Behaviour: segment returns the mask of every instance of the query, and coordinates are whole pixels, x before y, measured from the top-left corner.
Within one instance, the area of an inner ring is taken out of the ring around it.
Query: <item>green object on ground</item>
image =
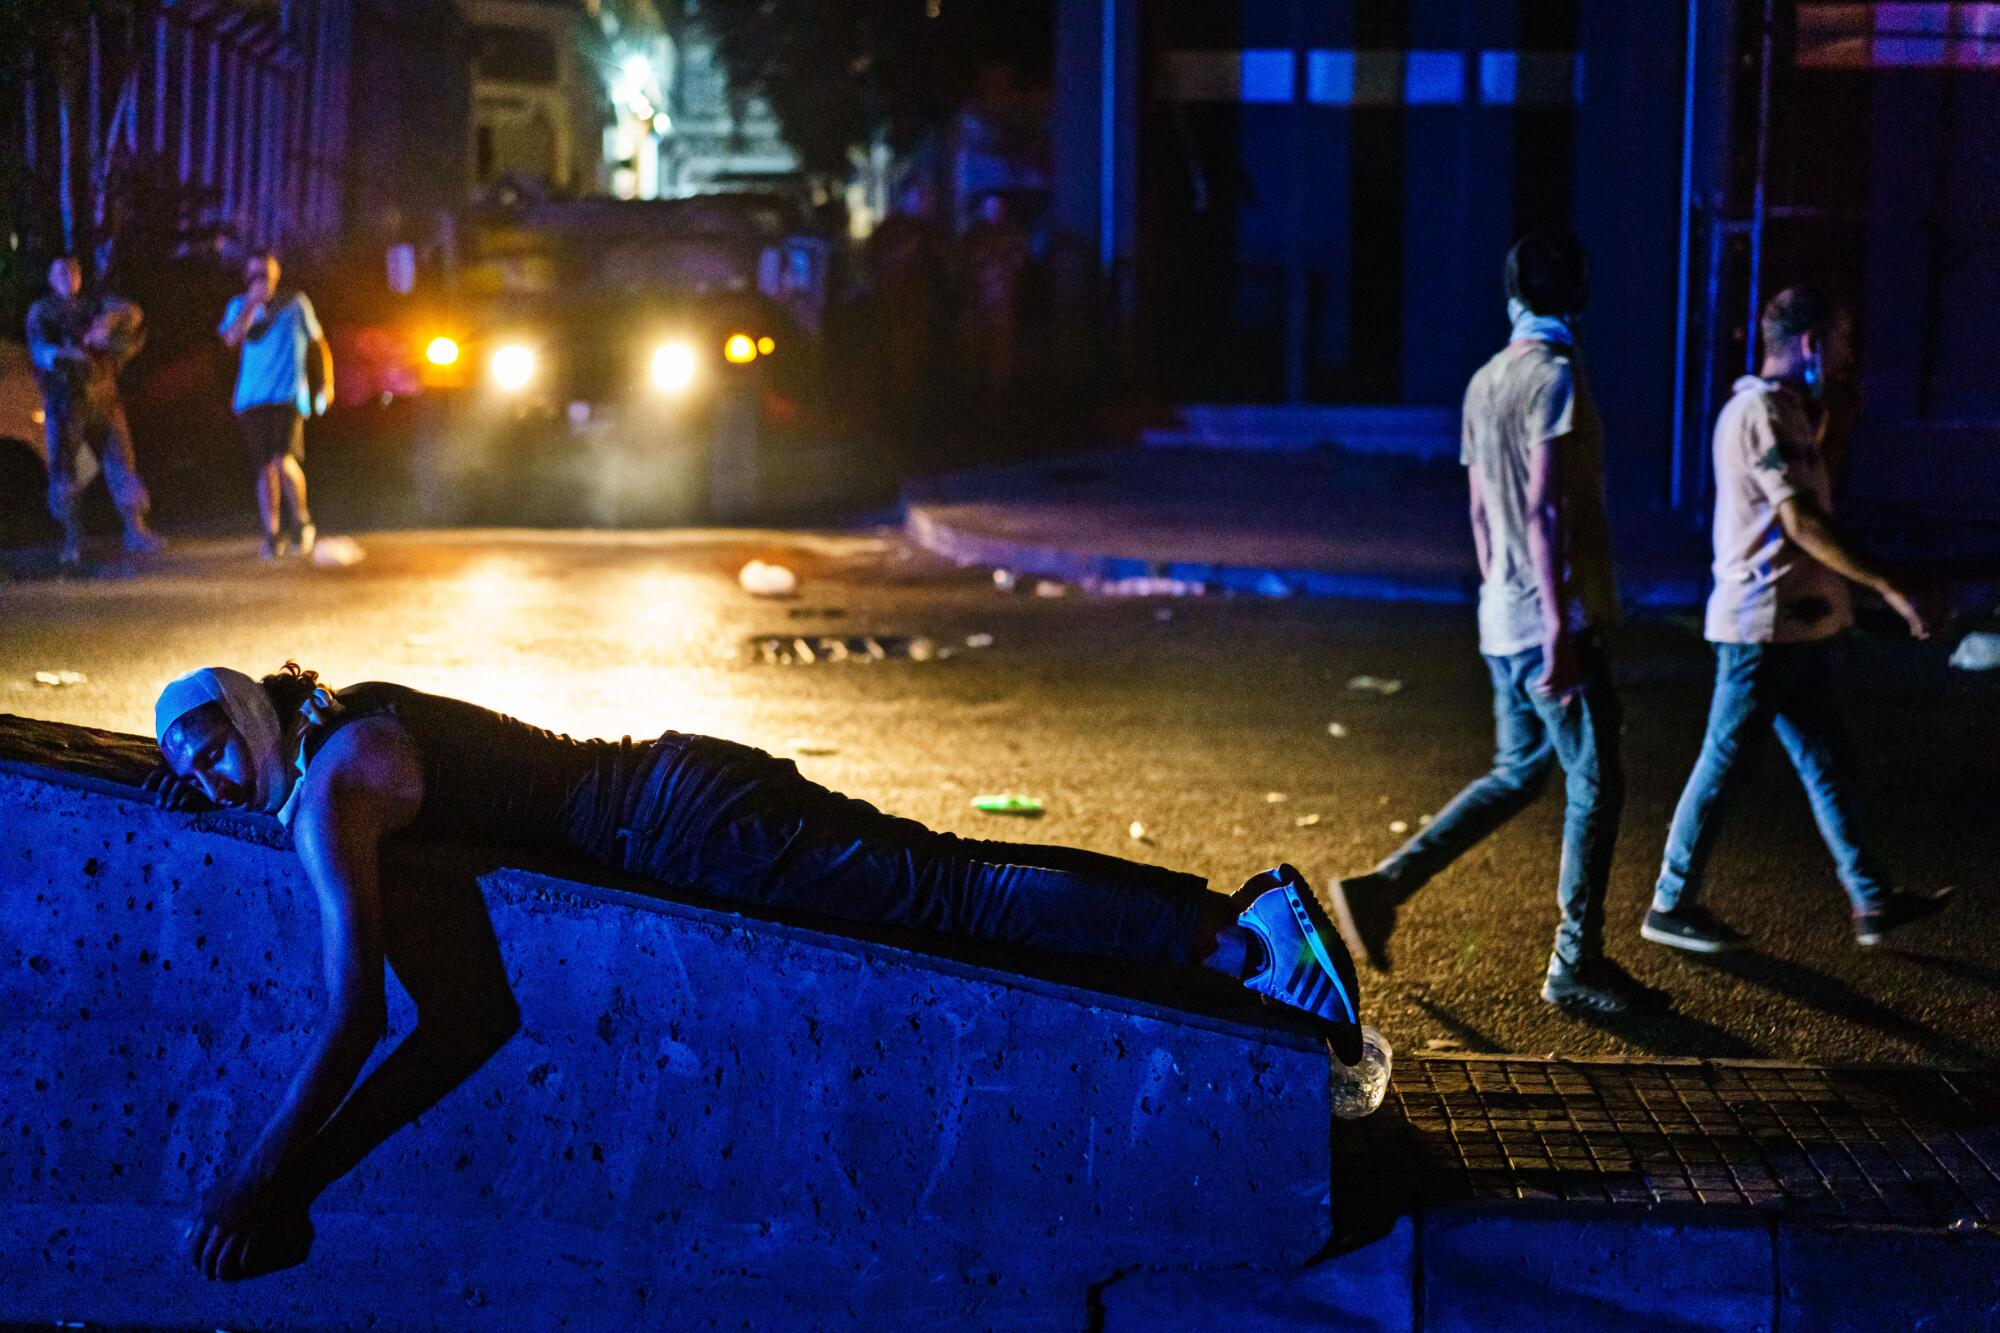
[[[975,808],[986,813],[1032,816],[1040,816],[1044,811],[1044,805],[1039,799],[1021,794],[1004,793],[974,796],[972,803]]]

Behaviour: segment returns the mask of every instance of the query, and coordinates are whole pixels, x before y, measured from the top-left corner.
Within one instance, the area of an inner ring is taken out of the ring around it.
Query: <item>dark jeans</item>
[[[1580,641],[1583,687],[1566,704],[1542,697],[1532,687],[1543,671],[1543,655],[1539,646],[1513,655],[1484,657],[1495,689],[1496,753],[1492,770],[1459,793],[1432,822],[1383,863],[1377,872],[1405,893],[1414,891],[1537,798],[1551,768],[1559,764],[1565,775],[1566,806],[1558,890],[1560,920],[1555,943],[1556,957],[1572,965],[1601,953],[1603,905],[1624,798],[1620,745],[1622,712],[1599,641],[1591,634]]]
[[[672,885],[739,902],[1065,953],[1184,964],[1195,960],[1197,914],[1210,897],[1203,878],[1073,849],[966,839],[885,814],[864,801],[840,795],[802,777],[791,762],[728,741],[670,733],[635,752],[628,772],[593,776],[569,817],[572,843],[601,862]]]
[[[49,451],[47,502],[50,514],[63,525],[66,539],[79,539],[82,532],[79,508],[84,486],[77,484],[81,450],[93,449],[113,502],[128,529],[143,523],[150,508],[150,497],[137,468],[129,426],[122,406],[113,395],[108,401],[63,401],[52,395],[46,396],[45,426]]]
[[[1742,770],[1739,761],[1744,741],[1767,725],[1772,726],[1804,785],[1816,821],[1855,912],[1874,910],[1888,891],[1848,781],[1847,742],[1831,698],[1831,647],[1824,641],[1780,644],[1716,644],[1717,673],[1704,743],[1673,817],[1653,905],[1667,911],[1697,901],[1702,876],[1724,811]]]

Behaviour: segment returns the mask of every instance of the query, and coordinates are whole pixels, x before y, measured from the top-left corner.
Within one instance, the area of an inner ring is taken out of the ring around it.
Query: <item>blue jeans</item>
[[[1429,824],[1376,870],[1402,894],[1411,893],[1537,798],[1552,767],[1560,764],[1565,776],[1566,807],[1557,896],[1560,914],[1554,954],[1572,966],[1601,954],[1603,905],[1624,798],[1624,779],[1620,755],[1621,709],[1600,644],[1593,634],[1580,641],[1583,687],[1565,704],[1542,696],[1533,689],[1544,668],[1539,646],[1513,655],[1484,657],[1495,689],[1496,753],[1492,770],[1459,793]]]
[[[1673,817],[1653,906],[1666,911],[1697,901],[1701,879],[1726,804],[1742,771],[1739,759],[1745,740],[1768,723],[1776,732],[1803,784],[1819,829],[1856,913],[1874,910],[1888,892],[1848,782],[1847,743],[1831,699],[1831,649],[1825,641],[1776,644],[1716,644],[1717,676],[1703,745]]]

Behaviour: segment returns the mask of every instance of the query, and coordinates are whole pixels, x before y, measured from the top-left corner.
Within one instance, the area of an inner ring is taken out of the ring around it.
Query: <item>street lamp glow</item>
[[[668,393],[678,393],[686,389],[692,380],[696,369],[696,357],[694,349],[686,343],[676,341],[662,344],[654,352],[650,367],[651,379],[656,387]]]
[[[775,340],[767,335],[759,338],[756,344],[756,349],[760,355],[769,356],[775,352]]]
[[[432,364],[440,367],[454,365],[460,358],[460,348],[456,341],[447,336],[440,335],[432,339],[426,347],[426,359]]]
[[[620,66],[620,70],[628,85],[636,92],[641,91],[651,84],[653,74],[650,61],[643,53],[632,53],[624,58]]]
[[[505,391],[517,391],[525,387],[533,377],[536,369],[536,357],[532,348],[522,344],[508,344],[497,349],[492,358],[491,369],[495,383]]]
[[[747,364],[755,360],[758,354],[758,348],[755,340],[745,333],[737,333],[729,336],[725,342],[723,352],[725,359],[732,364]]]

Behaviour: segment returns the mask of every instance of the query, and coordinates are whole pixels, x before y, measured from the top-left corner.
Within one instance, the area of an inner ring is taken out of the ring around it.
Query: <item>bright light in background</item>
[[[536,369],[536,358],[534,350],[522,344],[508,344],[499,348],[493,355],[491,366],[494,381],[504,390],[517,391],[525,387],[533,377]]]
[[[775,352],[775,340],[767,335],[757,339],[756,348],[760,355],[769,356]]]
[[[439,366],[448,366],[456,363],[460,356],[460,348],[456,341],[446,336],[439,336],[432,339],[426,347],[426,358],[431,364]]]
[[[749,335],[742,333],[729,335],[724,345],[724,358],[732,364],[747,364],[753,361],[758,354],[758,345]]]
[[[666,392],[677,393],[687,388],[695,373],[696,357],[694,349],[686,343],[676,341],[662,344],[654,352],[650,367],[651,379],[655,386]]]
[[[620,71],[636,92],[652,82],[653,73],[650,60],[643,54],[635,52],[624,57],[620,65]]]

